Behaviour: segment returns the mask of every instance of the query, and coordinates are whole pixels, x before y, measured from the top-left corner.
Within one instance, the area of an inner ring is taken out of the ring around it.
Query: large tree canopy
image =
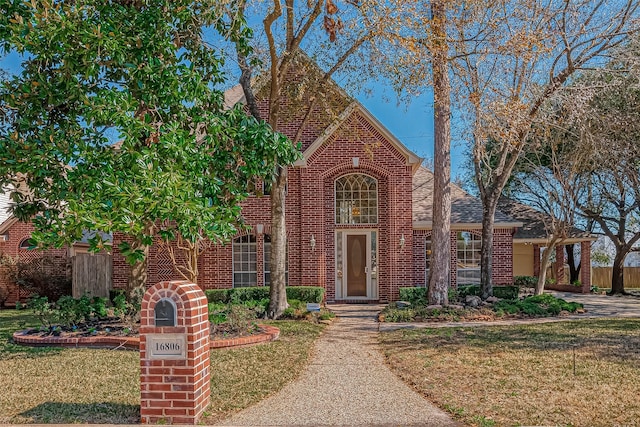
[[[77,1],[16,3],[4,6],[0,18],[1,49],[23,54],[22,72],[4,81],[0,87],[0,187],[13,189],[14,214],[22,219],[34,218],[36,241],[42,245],[64,245],[81,237],[84,230],[127,233],[130,240],[119,248],[134,267],[130,286],[135,287],[146,282],[145,255],[155,236],[174,237],[177,233],[191,242],[206,237],[216,242],[230,238],[240,220],[239,202],[247,196],[247,182],[254,177],[271,177],[277,166],[295,161],[298,151],[285,137],[272,131],[267,124],[245,114],[241,108],[225,109],[223,103],[221,57],[201,42],[202,18],[213,9],[207,2],[175,1]],[[99,233],[90,241],[95,251],[106,245]]]

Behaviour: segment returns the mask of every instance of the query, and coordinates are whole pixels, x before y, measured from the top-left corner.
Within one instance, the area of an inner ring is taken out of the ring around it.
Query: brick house
[[[307,117],[290,99],[306,101],[306,93],[294,93],[297,87],[303,86],[313,79],[314,69],[301,67],[292,70],[289,81],[295,82],[282,105],[290,107],[282,117],[278,130],[293,138],[300,125],[303,159],[289,168],[286,210],[288,241],[288,284],[321,286],[325,288],[327,302],[385,302],[398,299],[398,288],[406,286],[425,286],[430,248],[432,173],[421,165],[422,159],[410,151],[358,102],[332,82],[323,91],[331,111],[318,105]],[[230,244],[218,246],[202,255],[199,265],[199,285],[204,289],[249,286],[268,286],[270,278],[270,208],[268,195],[257,192],[243,204],[243,217],[250,230],[234,239]],[[451,237],[452,284],[480,283],[481,202],[453,185]],[[494,242],[493,281],[498,285],[513,283],[512,236],[521,223],[497,212]],[[150,252],[148,285],[176,277],[168,254],[154,246]],[[113,288],[125,287],[129,269],[122,256],[114,249]],[[239,86],[225,93],[227,106],[243,101],[243,93]],[[267,89],[258,87],[256,93],[263,113],[267,112]],[[114,248],[124,236],[114,235]]]
[[[65,271],[69,273],[69,251],[65,248],[42,251],[29,250],[29,240],[34,229],[32,224],[19,221],[7,212],[9,205],[9,194],[0,192],[0,256],[6,256],[15,259],[19,258],[21,261],[33,263],[34,268],[38,267],[46,271]],[[24,289],[20,288],[10,281],[8,275],[9,268],[0,264],[0,296],[5,299],[5,304],[12,306],[18,301],[25,301],[30,294]],[[45,257],[47,258],[47,264],[37,262]]]

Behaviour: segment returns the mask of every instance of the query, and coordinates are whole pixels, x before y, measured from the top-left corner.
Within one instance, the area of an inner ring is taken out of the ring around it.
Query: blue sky
[[[426,158],[433,158],[433,100],[432,93],[428,91],[421,95],[414,98],[410,104],[398,103],[394,93],[389,84],[382,80],[369,82],[367,94],[356,95],[357,99],[386,127],[411,150],[421,157]],[[452,177],[464,174],[465,150],[462,144],[452,143]],[[8,54],[0,59],[0,68],[12,73],[18,73],[20,69],[20,57],[15,54]]]

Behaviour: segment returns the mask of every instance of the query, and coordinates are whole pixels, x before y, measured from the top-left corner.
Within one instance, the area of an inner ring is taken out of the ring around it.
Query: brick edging
[[[96,336],[86,337],[61,337],[49,336],[43,337],[32,335],[25,335],[26,330],[15,332],[12,337],[15,343],[30,346],[52,346],[68,348],[121,348],[131,350],[139,350],[139,337]],[[275,340],[279,337],[280,331],[277,327],[265,325],[257,325],[264,331],[256,335],[218,340],[210,340],[210,348],[215,349],[250,345],[268,342]]]

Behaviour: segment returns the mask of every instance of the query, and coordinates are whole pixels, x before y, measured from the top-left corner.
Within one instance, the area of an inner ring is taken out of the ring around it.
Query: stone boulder
[[[467,295],[465,298],[465,305],[475,308],[481,305],[482,304],[482,300],[479,296],[471,295]]]

